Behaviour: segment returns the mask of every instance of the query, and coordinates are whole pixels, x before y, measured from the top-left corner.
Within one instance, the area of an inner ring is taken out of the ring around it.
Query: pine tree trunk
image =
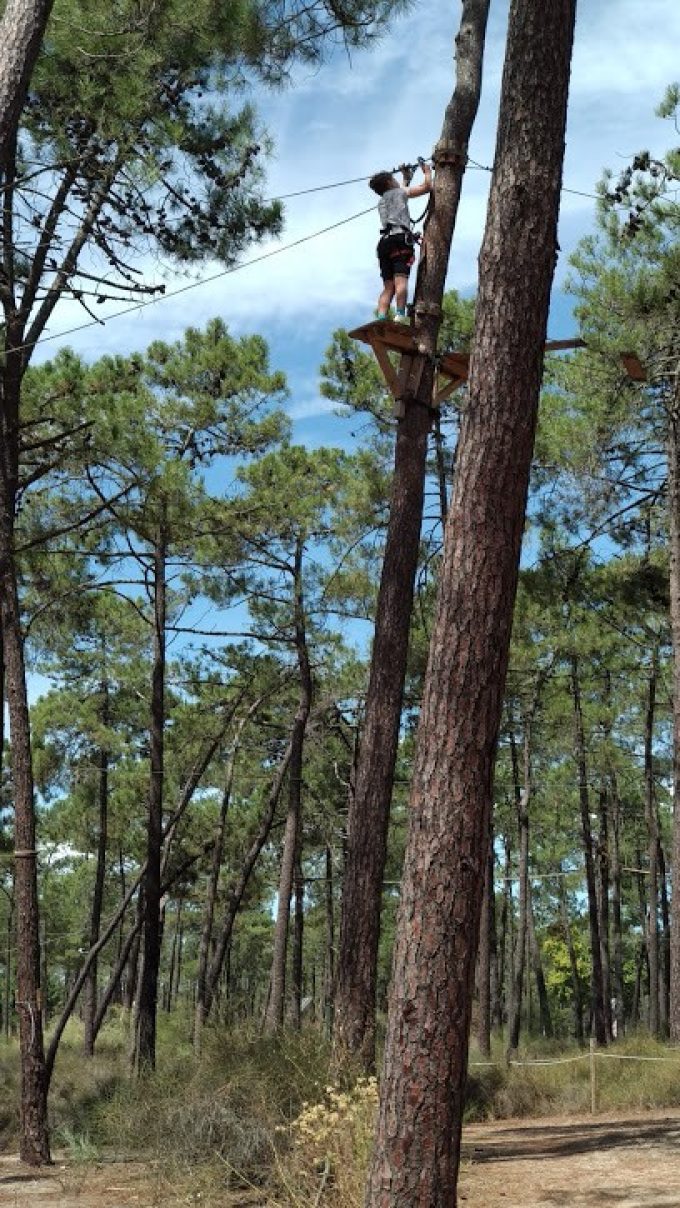
[[[170,1013],[172,1009],[172,1004],[174,989],[175,977],[178,960],[178,944],[181,928],[182,900],[180,897],[178,905],[177,913],[171,946],[169,965],[164,1004],[164,1009],[166,1013]]]
[[[39,53],[43,35],[54,0],[7,0],[0,23],[0,45],[2,49],[0,60],[0,167],[4,160],[8,146],[14,139],[21,111],[27,95],[32,70]]]
[[[673,830],[671,868],[676,879],[680,868],[680,370],[676,372],[667,403],[666,449],[667,453],[667,501],[669,532],[669,571],[670,613],[673,651],[672,660],[673,708]],[[671,1040],[676,1044],[680,1042],[680,893],[675,892],[671,898],[670,952],[670,1008],[669,1027]]]
[[[559,878],[559,897],[560,917],[564,938],[568,953],[572,986],[572,1005],[574,1021],[574,1035],[579,1045],[583,1045],[584,1041],[583,1010],[581,991],[581,986],[575,949],[571,927],[568,915],[566,893],[563,879]]]
[[[540,946],[536,935],[533,902],[531,893],[529,893],[528,910],[528,932],[529,948],[536,985],[539,1008],[540,1031],[544,1038],[553,1038],[553,1026],[549,1000],[542,963]]]
[[[610,945],[609,939],[610,925],[609,895],[610,889],[609,862],[610,857],[609,846],[609,804],[606,784],[602,783],[600,788],[599,803],[600,830],[597,851],[599,930],[600,934],[603,987],[603,1006],[605,1018],[605,1025],[608,1041],[612,1041],[614,1034],[612,1008],[612,991]]]
[[[654,783],[653,750],[657,669],[657,656],[654,650],[652,665],[649,676],[645,721],[644,745],[645,811],[645,819],[647,828],[648,880],[647,923],[647,948],[649,967],[649,992],[648,1025],[651,1036],[659,1036],[659,993],[660,989],[659,970],[658,893],[658,850],[659,846],[658,819]]]
[[[204,1016],[203,1023],[207,1020],[217,993],[221,973],[229,955],[234,925],[239,908],[258,858],[269,836],[273,824],[275,813],[292,755],[293,741],[292,737],[275,774],[271,790],[268,797],[266,811],[262,818],[257,832],[243,860],[240,873],[227,896],[227,907],[206,980]]]
[[[342,898],[336,992],[334,1041],[338,1053],[348,1052],[368,1070],[374,1067],[377,965],[387,836],[405,678],[414,586],[419,554],[436,343],[441,320],[441,307],[452,237],[461,192],[469,139],[480,99],[482,62],[489,0],[465,0],[457,42],[457,85],[446,111],[439,147],[446,147],[446,158],[439,158],[434,189],[434,206],[424,237],[415,298],[416,340],[425,355],[417,397],[408,402],[397,433],[389,520],[376,614],[370,672],[354,797],[350,801],[347,856]]]
[[[491,1015],[492,1011],[491,972],[493,957],[492,941],[494,904],[493,825],[490,824],[489,849],[486,864],[484,889],[480,927],[477,972],[478,996],[478,1046],[483,1056],[491,1056]]]
[[[99,939],[106,873],[106,865],[108,830],[109,760],[108,751],[103,747],[99,753],[98,799],[99,811],[97,845],[97,860],[90,918],[89,947],[93,947]],[[97,1008],[98,986],[98,961],[94,960],[83,994],[84,1048],[86,1056],[94,1055],[94,1037],[93,1026]],[[100,717],[103,727],[107,727],[109,722],[108,684],[104,681],[100,686],[100,698],[101,702]]]
[[[300,694],[292,733],[289,772],[289,799],[280,870],[277,910],[270,981],[270,994],[264,1024],[265,1030],[271,1034],[281,1028],[284,1020],[286,969],[291,898],[296,857],[301,839],[301,798],[304,744],[306,729],[312,702],[313,686],[307,643],[302,577],[302,543],[300,539],[296,545],[294,571],[294,612],[295,643],[300,681]]]
[[[500,927],[500,940],[498,946],[498,1007],[497,1026],[500,1032],[507,1017],[507,988],[513,978],[512,959],[512,937],[507,934],[511,930],[512,910],[512,882],[511,878],[512,864],[512,850],[510,837],[506,835],[504,842],[504,856],[503,885]],[[506,957],[510,953],[510,968],[508,971]]]
[[[325,930],[326,948],[324,966],[323,999],[323,1009],[324,1031],[327,1038],[332,1039],[333,1031],[334,1009],[335,929],[333,873],[333,855],[331,846],[326,843],[325,854],[325,916],[326,926]]]
[[[298,846],[295,863],[293,894],[294,901],[293,924],[293,935],[291,969],[291,980],[290,1025],[293,1030],[299,1031],[302,1023],[303,973],[304,904],[304,884],[302,871],[300,847],[300,837],[298,834]]]
[[[226,822],[233,784],[236,751],[238,742],[238,735],[228,764],[214,840],[198,954],[193,1044],[195,1052],[200,1053],[203,1024],[206,1017],[206,1006],[207,984],[210,951],[213,938],[214,920],[220,873],[223,859]],[[242,719],[238,732],[239,736],[245,719]]]
[[[11,1035],[11,1002],[12,980],[12,953],[14,921],[14,902],[12,897],[8,894],[8,909],[5,954],[5,970],[3,1004],[3,1033],[8,1040]]]
[[[510,737],[510,745],[518,828],[519,852],[518,875],[518,911],[513,980],[511,984],[511,994],[508,1010],[508,1028],[507,1057],[511,1057],[518,1048],[520,1032],[525,959],[527,946],[528,908],[529,887],[528,878],[529,850],[529,815],[528,810],[531,787],[529,732],[525,723],[523,748],[524,752],[524,783],[520,779],[516,743],[513,733]]]
[[[592,971],[591,982],[591,1010],[593,1034],[598,1045],[606,1045],[607,1039],[604,1006],[599,916],[590,812],[590,802],[587,769],[585,735],[581,703],[578,657],[571,655],[571,682],[574,717],[574,745],[578,776],[582,837],[587,888]]]
[[[153,656],[149,736],[150,746],[150,775],[145,876],[143,885],[144,897],[144,918],[142,964],[137,1007],[134,1064],[137,1073],[156,1067],[156,1032],[158,997],[158,981],[161,952],[161,864],[163,837],[163,804],[165,697],[166,627],[166,537],[162,524],[154,544],[153,566],[153,589],[154,611]]]
[[[483,245],[469,383],[469,403],[462,420],[453,493],[446,530],[439,592],[418,731],[392,980],[377,1138],[366,1197],[369,1208],[455,1208],[466,1074],[472,986],[488,840],[494,764],[502,706],[542,370],[549,296],[555,261],[557,223],[575,6],[572,0],[512,0],[495,164]]]
[[[612,810],[610,838],[611,842],[612,917],[613,960],[612,971],[612,978],[614,1002],[614,1014],[616,1026],[616,1039],[622,1039],[625,1033],[624,987],[623,964],[623,941],[621,871],[620,846],[621,816],[621,806],[615,774],[610,769],[610,797]]]
[[[659,839],[658,852],[658,863],[660,890],[662,929],[660,955],[660,998],[659,1003],[660,1031],[662,1038],[667,1038],[669,1033],[670,989],[670,910],[664,850]],[[661,830],[657,812],[657,831]]]
[[[16,1005],[18,1010],[21,1073],[20,1132],[20,1157],[29,1164],[40,1165],[50,1161],[47,1113],[47,1083],[44,1050],[40,974],[40,933],[37,877],[36,830],[30,722],[16,570],[13,553],[15,506],[17,488],[20,376],[17,354],[8,355],[2,373],[0,408],[0,619],[5,667],[5,687],[9,721],[12,785],[14,806],[15,910],[17,933],[16,977]],[[2,116],[2,80],[6,68],[0,68],[0,131]],[[8,329],[6,339],[9,343],[12,332]]]

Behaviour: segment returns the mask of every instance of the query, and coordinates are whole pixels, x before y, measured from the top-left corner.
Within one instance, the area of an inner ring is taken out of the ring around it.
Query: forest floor
[[[673,1112],[638,1113],[629,1111],[588,1118],[570,1116],[506,1121],[468,1126],[464,1131],[460,1201],[467,1208],[546,1208],[559,1205],[563,1208],[680,1208],[680,1114]]]
[[[680,1113],[641,1113],[621,1112],[593,1118],[570,1116],[505,1121],[468,1126],[464,1132],[460,1203],[467,1208],[650,1208],[680,1208]],[[159,1170],[140,1162],[82,1163],[56,1162],[52,1168],[34,1173],[11,1156],[0,1156],[0,1205],[18,1208],[161,1208],[205,1202],[200,1192],[168,1183]],[[218,1200],[226,1208],[267,1208],[266,1195],[245,1192],[225,1195]]]

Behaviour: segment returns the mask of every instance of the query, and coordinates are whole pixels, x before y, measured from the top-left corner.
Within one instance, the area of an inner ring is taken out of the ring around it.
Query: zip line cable
[[[375,210],[373,205],[348,217],[258,256],[156,296],[126,306],[102,319],[95,318],[50,335],[44,335],[33,341],[28,341],[13,347],[12,352],[22,351],[72,335],[95,326],[104,326],[111,320],[128,315],[218,280],[290,250],[339,228]],[[370,176],[363,176],[321,185],[266,199],[264,205],[277,200],[281,201],[367,181]],[[599,195],[563,187],[560,191],[600,201]],[[492,172],[492,167],[480,164],[470,159],[467,165],[474,170]]]
[[[189,291],[220,279],[276,256],[341,227],[373,211],[374,205],[310,234],[302,237],[250,259],[157,296],[132,304],[112,313],[105,319],[92,319],[70,328],[16,346],[10,350],[16,352],[27,349],[71,335],[94,326],[104,326],[111,320],[136,312],[170,298],[176,297]]]

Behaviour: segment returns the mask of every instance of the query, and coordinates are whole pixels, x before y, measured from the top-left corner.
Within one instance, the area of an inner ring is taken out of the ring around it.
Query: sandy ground
[[[472,1126],[465,1129],[459,1203],[465,1208],[680,1208],[680,1112],[632,1115],[628,1113],[597,1118],[569,1117],[512,1121]],[[0,1156],[0,1207],[5,1208],[159,1208],[174,1204],[201,1204],[200,1193],[177,1196],[158,1172],[140,1163],[72,1164],[57,1161],[53,1167],[35,1173],[10,1156]],[[260,1195],[225,1195],[224,1208],[244,1208],[267,1204]]]
[[[464,1164],[460,1185],[460,1202],[468,1208],[544,1208],[559,1205],[565,1208],[680,1208],[680,1112],[633,1115],[629,1113],[597,1118],[570,1117],[513,1121],[468,1127],[464,1135]]]

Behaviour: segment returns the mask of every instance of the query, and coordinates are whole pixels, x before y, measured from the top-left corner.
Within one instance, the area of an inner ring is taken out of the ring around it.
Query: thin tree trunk
[[[7,498],[4,481],[0,503],[0,613],[3,635],[11,749],[11,772],[14,803],[15,909],[17,933],[16,974],[16,1004],[18,1013],[21,1075],[20,1104],[20,1158],[29,1165],[42,1165],[50,1161],[47,1109],[47,1091],[42,1014],[43,989],[40,979],[40,936],[34,796],[31,755],[31,736],[17,582],[12,554],[13,500]]]
[[[478,995],[478,1046],[483,1056],[491,1056],[491,971],[493,955],[492,944],[492,925],[494,909],[493,823],[490,823],[489,848],[486,862],[484,891],[481,916],[477,971]]]
[[[424,355],[415,362],[422,373],[415,397],[407,400],[404,417],[398,426],[388,528],[378,597],[369,680],[354,799],[350,798],[347,857],[342,898],[337,977],[334,1041],[337,1053],[348,1053],[370,1071],[375,1063],[375,1025],[377,966],[387,836],[405,678],[414,586],[419,554],[436,344],[441,321],[441,308],[451,244],[467,157],[467,147],[480,99],[482,64],[489,0],[465,0],[457,42],[457,83],[444,118],[442,133],[435,155],[437,167],[432,210],[424,236],[415,295],[416,342]]]
[[[658,851],[659,847],[658,818],[654,784],[653,745],[656,700],[657,656],[655,649],[649,676],[645,720],[644,743],[645,815],[647,831],[648,879],[647,928],[647,950],[649,966],[649,990],[648,1025],[650,1033],[655,1037],[659,1035],[659,945],[658,922]]]
[[[572,932],[568,914],[566,892],[563,879],[559,878],[559,897],[560,917],[564,938],[568,953],[572,986],[572,1005],[574,1021],[574,1036],[580,1046],[584,1044],[583,1009],[581,991],[581,984]]]
[[[182,912],[183,900],[180,898],[178,902],[176,920],[171,948],[167,985],[165,1007],[166,1013],[171,1013],[175,981],[176,970],[180,962],[178,954],[178,944],[181,936],[182,920]]]
[[[297,538],[294,563],[294,619],[295,641],[300,681],[300,694],[292,733],[289,775],[289,797],[281,863],[271,974],[270,996],[264,1023],[266,1032],[272,1033],[282,1027],[284,1018],[286,968],[291,897],[296,857],[301,840],[301,800],[304,742],[312,702],[313,688],[311,669],[307,645],[302,573],[303,539]]]
[[[660,979],[660,1000],[659,1004],[660,1020],[660,1034],[665,1038],[669,1036],[670,989],[670,910],[664,850],[659,839],[658,854],[658,862],[660,889],[662,927],[661,944]],[[659,823],[657,814],[657,829],[659,829]]]
[[[134,1069],[139,1074],[145,1069],[154,1069],[156,1061],[156,1036],[158,981],[161,951],[161,867],[163,836],[163,801],[165,698],[166,624],[166,538],[163,521],[155,541],[153,557],[153,593],[154,609],[153,654],[149,735],[150,751],[150,782],[149,786],[146,865],[144,885],[144,922],[142,963],[137,1008],[134,1053]]]
[[[612,990],[610,948],[609,871],[609,805],[606,784],[600,786],[599,803],[600,830],[597,851],[599,925],[603,987],[603,1007],[608,1042],[612,1040],[614,1034],[612,1008]]]
[[[298,843],[296,855],[294,877],[294,906],[292,955],[291,968],[292,978],[290,1012],[290,1023],[293,1030],[300,1031],[302,1019],[303,977],[304,903],[304,885],[301,858],[301,850],[300,836],[298,833]]]
[[[669,571],[670,613],[672,638],[673,730],[673,829],[671,865],[677,883],[680,867],[680,370],[675,373],[673,385],[668,397],[666,438],[667,460],[667,501],[669,532]],[[674,892],[671,897],[670,950],[670,1004],[669,1027],[671,1041],[680,1043],[680,893]]]
[[[613,957],[612,980],[614,1003],[614,1015],[616,1027],[616,1036],[619,1040],[624,1036],[625,1028],[623,961],[623,944],[620,842],[621,824],[621,806],[617,780],[614,770],[610,767],[609,774],[611,817],[610,840],[611,844],[612,920]]]
[[[193,1040],[195,1053],[200,1053],[202,1030],[206,1012],[207,979],[220,874],[224,851],[224,842],[227,816],[232,792],[236,757],[240,735],[246,719],[242,718],[239,724],[228,764],[222,796],[219,816],[217,822],[202,925],[198,956]]]
[[[335,944],[335,927],[332,848],[330,844],[326,844],[325,853],[325,915],[326,927],[325,931],[326,947],[324,966],[323,1005],[324,1032],[327,1038],[331,1039],[333,1034],[334,1002]]]
[[[636,971],[636,982],[633,1002],[635,1008],[630,1015],[633,1026],[642,1019],[642,1010],[641,1003],[646,981],[647,996],[649,996],[649,964],[647,946],[649,929],[647,919],[648,910],[646,897],[644,873],[640,872],[635,878],[637,886],[642,937],[640,945]],[[636,848],[636,869],[642,869],[642,852]],[[644,976],[646,971],[646,980]]]
[[[500,939],[498,947],[498,1012],[497,1025],[500,1031],[507,1017],[507,987],[513,977],[512,960],[512,937],[508,935],[512,917],[512,882],[511,878],[512,862],[512,849],[510,836],[506,835],[504,841],[504,856],[503,887],[500,926]],[[510,954],[510,970],[506,968],[506,954]]]
[[[109,763],[109,756],[106,748],[102,747],[99,754],[98,803],[99,809],[96,870],[90,918],[89,947],[94,947],[99,939],[106,873],[106,865],[108,829]],[[94,1052],[93,1022],[96,1013],[98,989],[98,963],[95,959],[92,964],[89,976],[84,988],[83,1016],[84,1022],[84,1051],[87,1056],[92,1056]],[[109,722],[109,691],[107,682],[103,681],[100,687],[100,718],[103,728],[107,727]]]
[[[8,1039],[11,1035],[11,1000],[12,978],[12,947],[14,923],[14,900],[8,893],[8,907],[6,941],[3,1017],[4,1034]]]
[[[540,1031],[544,1038],[553,1038],[553,1026],[549,1000],[542,963],[540,947],[535,928],[535,920],[532,895],[530,890],[528,904],[528,936],[529,948],[536,985],[539,1010]]]
[[[276,809],[291,759],[293,747],[292,736],[273,779],[272,787],[268,797],[266,810],[262,818],[257,832],[244,858],[239,875],[227,895],[227,907],[225,916],[207,977],[203,1024],[207,1019],[217,992],[220,976],[229,952],[235,920],[252,872],[271,831]]]
[[[578,658],[574,653],[571,657],[571,682],[574,717],[574,745],[578,776],[582,839],[584,852],[588,901],[591,958],[592,966],[591,989],[591,1011],[594,1036],[598,1045],[606,1045],[607,1041],[603,996],[603,985],[598,905],[590,811],[590,804],[586,757],[585,735],[581,702]]]
[[[520,1033],[525,957],[527,946],[528,906],[529,889],[528,876],[529,852],[529,817],[528,808],[531,791],[530,736],[529,724],[525,722],[523,744],[523,784],[520,779],[515,734],[510,734],[510,745],[519,839],[518,888],[518,914],[513,979],[511,983],[511,994],[508,1010],[508,1024],[507,1057],[511,1057],[518,1047]]]
[[[462,419],[453,495],[447,523],[438,599],[418,732],[395,949],[377,1135],[366,1199],[371,1208],[455,1208],[466,1075],[471,997],[488,840],[494,763],[501,715],[541,379],[550,288],[555,265],[557,224],[575,7],[573,0],[512,0],[495,163],[483,246],[469,384],[469,404]]]

